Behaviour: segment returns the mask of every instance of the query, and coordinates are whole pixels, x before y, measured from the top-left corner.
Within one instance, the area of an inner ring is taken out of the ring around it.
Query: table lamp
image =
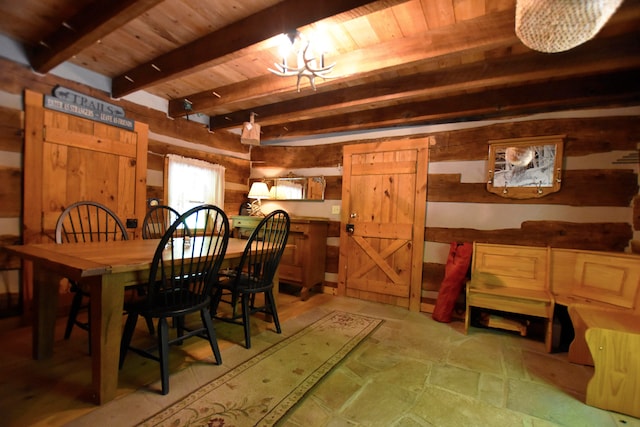
[[[251,203],[251,216],[265,216],[261,209],[261,199],[269,199],[269,190],[265,182],[255,182],[251,185],[248,197],[256,200]]]

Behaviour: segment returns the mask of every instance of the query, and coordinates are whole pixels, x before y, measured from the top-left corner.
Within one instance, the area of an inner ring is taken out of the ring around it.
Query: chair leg
[[[179,317],[174,317],[172,318],[173,326],[176,330],[176,334],[177,338],[181,337],[184,335],[185,327],[185,317],[183,316],[177,316]],[[178,340],[173,342],[177,345],[181,345],[183,344],[183,340]]]
[[[162,394],[165,395],[169,393],[169,347],[168,342],[169,338],[168,333],[168,323],[166,318],[163,317],[158,320],[158,340],[159,358],[161,373],[161,378]]]
[[[233,291],[231,291],[231,300],[232,312],[232,316],[234,319],[237,315],[237,308],[238,298],[239,296],[237,292]]]
[[[217,338],[211,317],[206,308],[201,310],[201,319],[207,330],[208,338],[211,348],[215,358],[216,364],[219,365],[222,363],[221,355],[217,341]]]
[[[215,317],[217,314],[218,307],[222,297],[223,289],[218,287],[212,297],[211,303],[210,312],[211,317]]]
[[[281,334],[281,329],[278,315],[274,297],[271,289],[265,292],[265,302],[268,310],[272,316],[277,333]]]
[[[251,334],[250,329],[250,313],[249,302],[250,296],[244,292],[241,296],[242,314],[243,323],[245,338],[245,345],[247,349],[251,348],[251,343],[250,338]]]
[[[154,335],[155,333],[155,328],[153,323],[153,319],[150,317],[145,317],[146,322],[150,335]]]
[[[120,370],[122,367],[131,342],[137,321],[138,317],[137,313],[131,314],[130,312],[127,316],[121,340],[120,352],[119,365]]]
[[[64,339],[69,339],[74,325],[75,325],[82,303],[83,295],[81,291],[76,291],[73,298],[65,330]]]

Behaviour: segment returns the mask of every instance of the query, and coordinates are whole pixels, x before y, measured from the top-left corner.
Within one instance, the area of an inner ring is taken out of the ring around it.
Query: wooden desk
[[[34,301],[33,350],[33,359],[44,359],[52,356],[60,279],[64,277],[82,282],[90,287],[92,370],[92,396],[97,404],[103,404],[115,398],[118,384],[118,364],[123,322],[122,317],[125,286],[147,281],[151,262],[159,240],[130,240],[124,241],[78,244],[32,244],[5,247],[9,252],[33,262]],[[233,238],[229,242],[223,267],[232,265],[240,259],[247,241]]]
[[[280,281],[301,287],[300,296],[302,300],[307,300],[313,287],[322,287],[324,283],[328,226],[328,220],[323,218],[305,217],[291,217],[291,224],[287,247],[280,261],[279,273]],[[230,216],[236,237],[248,237],[263,218],[254,216],[238,216]]]

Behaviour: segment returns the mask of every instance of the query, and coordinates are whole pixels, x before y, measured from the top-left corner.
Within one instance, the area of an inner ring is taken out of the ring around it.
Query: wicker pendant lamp
[[[579,45],[589,40],[595,36],[618,8],[623,0],[516,0],[516,10],[515,31],[520,40],[531,49],[542,52],[551,53],[566,51]]]

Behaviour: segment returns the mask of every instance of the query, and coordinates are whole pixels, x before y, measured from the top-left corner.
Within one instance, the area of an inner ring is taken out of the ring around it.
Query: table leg
[[[34,263],[33,271],[34,318],[32,337],[32,344],[33,358],[38,360],[52,357],[54,340],[55,327],[58,303],[59,282],[60,278],[56,275],[49,272],[38,263]]]
[[[122,323],[124,296],[124,286],[117,274],[105,274],[90,281],[91,325],[92,373],[92,382],[93,398],[97,404],[103,404],[115,398],[118,384],[118,370],[120,343],[122,334]]]

